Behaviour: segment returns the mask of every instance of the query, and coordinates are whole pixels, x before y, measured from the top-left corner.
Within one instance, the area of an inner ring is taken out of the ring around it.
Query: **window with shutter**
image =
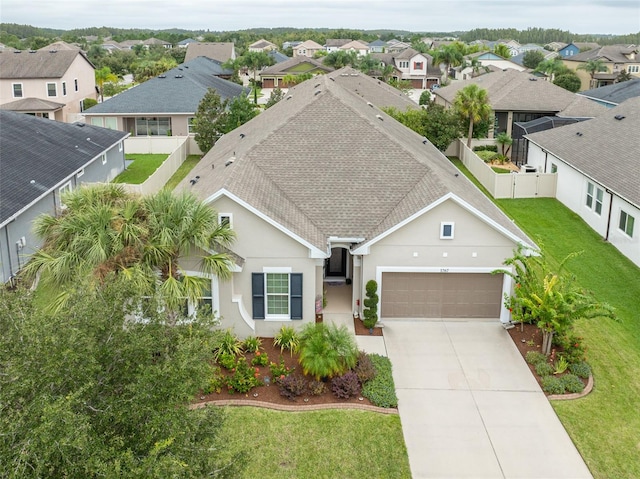
[[[252,299],[253,319],[265,319],[298,320],[302,319],[302,273],[291,273],[269,272],[267,273],[252,273]]]

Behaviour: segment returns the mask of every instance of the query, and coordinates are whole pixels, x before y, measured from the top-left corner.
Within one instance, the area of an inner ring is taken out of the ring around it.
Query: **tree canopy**
[[[540,63],[544,60],[544,55],[541,51],[535,50],[530,50],[525,52],[522,59],[523,66],[535,70]]]
[[[243,462],[239,459],[221,459],[225,446],[217,437],[224,417],[220,409],[214,407],[191,410],[188,406],[200,389],[205,388],[212,375],[211,346],[216,337],[211,317],[203,314],[188,324],[167,326],[168,319],[159,306],[148,302],[145,324],[129,320],[142,300],[134,288],[128,287],[113,274],[105,287],[99,290],[80,287],[71,294],[68,307],[54,314],[39,310],[33,293],[22,289],[12,291],[0,286],[0,396],[0,461],[3,477],[13,479],[33,477],[98,478],[203,478],[237,478]]]

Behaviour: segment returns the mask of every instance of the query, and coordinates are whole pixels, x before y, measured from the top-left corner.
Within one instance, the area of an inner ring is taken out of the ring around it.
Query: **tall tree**
[[[536,72],[540,72],[550,76],[551,82],[554,82],[555,76],[566,70],[567,68],[563,63],[561,57],[553,57],[555,58],[544,60],[539,63],[535,70]]]
[[[444,79],[444,83],[446,83],[448,78],[449,72],[451,68],[462,64],[464,58],[463,54],[457,46],[453,44],[448,45],[444,45],[433,53],[432,60],[432,64],[435,66],[445,65]]]
[[[98,289],[104,285],[106,278],[111,272],[133,284],[147,295],[159,294],[170,311],[179,311],[187,300],[197,304],[206,286],[204,278],[190,275],[179,267],[180,258],[191,257],[199,258],[202,272],[222,278],[229,278],[231,262],[227,254],[218,252],[232,241],[233,233],[227,226],[219,224],[214,210],[186,192],[176,196],[166,189],[146,197],[137,197],[126,192],[122,186],[113,184],[78,188],[64,197],[66,210],[60,216],[42,215],[35,220],[35,231],[44,241],[44,246],[37,251],[24,269],[25,274],[31,278],[39,277],[50,289],[58,294],[58,300],[53,306],[63,306],[69,295],[70,288],[78,282],[87,281]]]
[[[505,44],[499,43],[494,46],[493,53],[505,59],[509,59],[511,58],[511,54],[509,49]]]
[[[594,81],[596,73],[601,72],[607,71],[607,67],[602,59],[598,58],[596,59],[592,59],[580,64],[577,69],[583,70],[589,73],[591,79],[590,83],[590,87],[595,87]]]
[[[104,83],[114,83],[118,81],[118,77],[111,72],[110,68],[106,66],[95,70],[95,79],[100,95],[101,101],[104,101]]]
[[[273,58],[264,52],[256,52],[250,51],[236,59],[236,64],[245,67],[253,73],[253,82],[254,102],[257,106],[257,73],[263,68],[274,64]]]
[[[553,84],[569,91],[575,93],[579,91],[581,86],[581,81],[575,72],[569,70],[566,72],[558,75],[553,82]]]
[[[151,300],[144,324],[130,321],[142,299],[134,288],[128,288],[112,274],[105,286],[100,291],[78,285],[70,296],[67,308],[53,314],[39,310],[33,293],[22,289],[10,291],[0,286],[0,429],[0,460],[4,478],[51,477],[79,478],[154,477],[197,478],[208,477],[225,478],[240,477],[242,459],[223,460],[225,445],[218,437],[224,417],[218,408],[189,409],[189,404],[200,389],[204,389],[211,377],[210,352],[216,333],[209,315],[202,314],[185,324],[168,327],[166,312]]]
[[[346,66],[357,66],[358,61],[357,54],[353,51],[348,52],[343,50],[337,50],[326,55],[322,61],[324,65],[337,69],[342,68]]]
[[[471,143],[473,135],[474,124],[481,121],[485,121],[489,119],[492,110],[490,105],[487,91],[474,84],[470,84],[457,92],[454,101],[454,110],[463,118],[468,119],[469,125],[467,143],[467,147],[471,149]]]
[[[525,52],[522,59],[523,66],[527,67],[527,68],[535,70],[540,63],[544,60],[544,55],[541,51],[535,50],[530,50]]]

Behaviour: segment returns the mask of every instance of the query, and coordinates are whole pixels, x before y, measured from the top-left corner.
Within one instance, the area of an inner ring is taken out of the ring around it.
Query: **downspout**
[[[548,152],[543,150],[545,154],[544,170],[543,170],[546,174],[547,170],[548,153]]]
[[[607,227],[606,232],[605,241],[608,241],[609,237],[611,221],[612,212],[613,200],[613,194],[611,190],[607,189],[606,188],[606,192],[610,195],[610,202],[607,221]]]
[[[6,240],[8,261],[9,271],[9,275],[11,278],[14,274],[13,273],[13,268],[11,260],[11,255],[9,243],[8,226],[8,224],[4,226]]]

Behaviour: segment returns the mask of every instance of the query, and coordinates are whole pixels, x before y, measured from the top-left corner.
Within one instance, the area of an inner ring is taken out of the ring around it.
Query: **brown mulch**
[[[356,406],[362,405],[373,406],[367,398],[358,399],[362,396],[348,399],[338,399],[331,391],[331,383],[327,380],[325,393],[315,396],[308,394],[299,397],[293,402],[280,394],[279,387],[272,382],[272,377],[269,386],[264,385],[254,388],[246,394],[229,392],[225,387],[220,393],[200,394],[194,402],[198,404],[212,401],[229,400],[246,400],[258,403],[269,403],[277,405],[292,405],[301,406],[324,405],[335,405],[340,408],[350,404]],[[288,351],[281,352],[279,347],[273,347],[273,338],[262,338],[261,354],[267,354],[270,362],[279,363],[282,356],[286,366],[294,369],[294,374],[302,374],[302,368],[298,363],[298,358],[296,354],[291,355]],[[264,381],[265,376],[271,376],[269,366],[259,367],[259,378]],[[255,354],[248,352],[245,356],[249,365]],[[232,373],[222,370],[227,375]],[[307,376],[309,380],[314,379]]]
[[[382,328],[377,327],[373,329],[372,333],[365,327],[362,320],[358,318],[354,318],[354,326],[356,335],[366,335],[379,336],[383,336],[383,332]]]
[[[507,331],[524,359],[528,351],[536,351],[540,352],[542,347],[542,332],[535,324],[517,324],[512,328]],[[526,363],[539,385],[542,387],[541,377],[537,374],[533,365]],[[562,352],[562,348],[554,347],[556,354]],[[589,383],[589,380],[581,378],[586,387]],[[548,363],[553,364],[553,361],[550,357]],[[564,395],[569,397],[569,392]]]

